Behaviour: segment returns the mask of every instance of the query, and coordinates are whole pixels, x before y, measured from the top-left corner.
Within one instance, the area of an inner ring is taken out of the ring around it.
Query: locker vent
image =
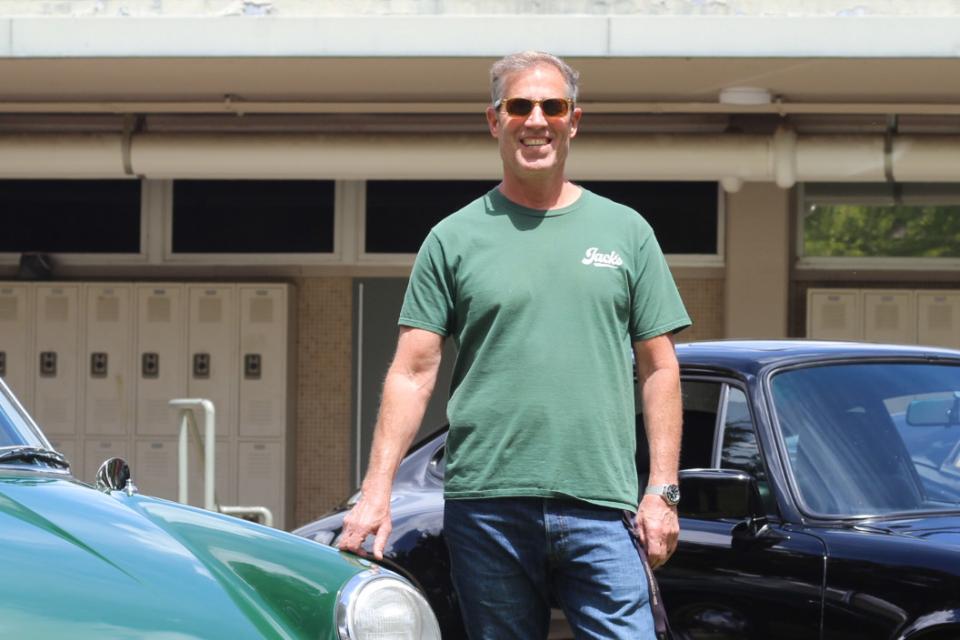
[[[64,296],[51,296],[46,298],[44,308],[45,320],[49,322],[66,322],[68,319],[68,299]]]
[[[821,324],[824,329],[831,329],[841,330],[845,329],[847,324],[846,317],[846,306],[841,303],[832,303],[824,303],[821,308]]]
[[[221,298],[200,298],[198,305],[198,320],[202,323],[216,323],[221,322],[222,313],[221,306]]]
[[[17,319],[18,311],[18,300],[16,297],[8,296],[2,296],[0,299],[0,321],[14,321]]]
[[[147,322],[154,323],[169,323],[171,320],[171,302],[169,298],[165,297],[150,297],[147,301]]]
[[[952,306],[944,305],[929,306],[928,311],[928,329],[938,331],[949,331],[953,326],[953,321]]]
[[[269,323],[273,322],[273,301],[269,298],[256,298],[251,301],[250,310],[250,321],[253,323]]]
[[[899,307],[894,304],[880,304],[875,309],[875,316],[874,314],[875,325],[878,330],[887,330],[894,331],[898,330],[900,326]]]
[[[100,296],[97,298],[96,311],[96,320],[99,322],[118,322],[120,317],[120,309],[119,298],[115,297]]]

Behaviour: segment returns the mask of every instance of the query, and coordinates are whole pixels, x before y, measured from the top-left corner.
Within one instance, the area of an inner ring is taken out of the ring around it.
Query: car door
[[[824,546],[817,538],[792,530],[780,522],[756,434],[755,425],[745,390],[738,382],[706,378],[688,378],[683,380],[684,422],[681,468],[729,468],[748,472],[756,478],[771,525],[769,535],[746,540],[733,534],[737,521],[682,517],[680,542],[674,556],[657,574],[671,623],[678,638],[691,640],[802,639],[820,638]]]

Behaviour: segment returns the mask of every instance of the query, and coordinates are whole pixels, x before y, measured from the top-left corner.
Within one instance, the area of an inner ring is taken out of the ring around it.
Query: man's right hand
[[[365,492],[344,519],[342,532],[337,545],[340,550],[353,552],[359,555],[367,555],[362,546],[369,535],[374,535],[373,554],[377,560],[382,560],[385,546],[392,528],[390,508],[390,492],[386,491],[384,495],[369,495]]]

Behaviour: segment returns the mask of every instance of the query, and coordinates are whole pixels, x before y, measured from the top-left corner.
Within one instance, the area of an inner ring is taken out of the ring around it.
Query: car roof
[[[835,359],[860,358],[887,358],[954,359],[960,361],[960,351],[928,346],[880,344],[857,342],[823,341],[795,339],[791,340],[729,340],[709,341],[677,344],[676,350],[681,366],[686,369],[724,369],[746,373],[754,373],[767,366],[799,362]]]

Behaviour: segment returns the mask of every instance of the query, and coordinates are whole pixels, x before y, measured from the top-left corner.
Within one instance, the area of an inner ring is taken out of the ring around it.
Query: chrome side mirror
[[[112,457],[103,462],[100,466],[96,474],[96,488],[102,491],[107,492],[119,490],[126,490],[129,495],[132,495],[136,488],[133,484],[129,465],[124,459],[117,457]]]

